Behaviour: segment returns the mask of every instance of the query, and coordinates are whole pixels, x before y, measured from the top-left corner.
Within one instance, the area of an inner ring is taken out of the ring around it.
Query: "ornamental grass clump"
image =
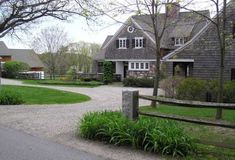
[[[164,120],[160,120],[155,118],[151,118],[141,117],[138,121],[134,122],[127,119],[119,112],[104,111],[106,112],[99,112],[89,113],[84,116],[80,123],[80,125],[77,129],[77,134],[85,138],[102,141],[116,145],[132,146],[132,147],[155,153],[161,153],[164,155],[181,156],[185,156],[194,150],[194,146],[192,140],[177,123],[170,121]]]
[[[16,91],[4,88],[0,88],[0,105],[16,105],[24,103],[24,101],[21,95],[22,94],[20,94],[17,92]]]

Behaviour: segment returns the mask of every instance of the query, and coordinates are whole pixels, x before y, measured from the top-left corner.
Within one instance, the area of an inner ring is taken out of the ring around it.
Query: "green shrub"
[[[235,79],[234,81],[226,82],[224,85],[224,92],[223,101],[227,103],[235,103]]]
[[[104,112],[99,112],[89,113],[84,116],[80,123],[80,125],[77,129],[77,135],[81,135],[82,137],[90,139],[104,141],[116,145],[121,145],[130,146],[152,152],[159,153],[176,156],[185,156],[195,149],[191,139],[177,123],[170,121],[151,118],[141,117],[138,121],[134,122],[127,119],[119,112],[112,112],[106,111]]]
[[[29,65],[25,63],[16,61],[10,61],[5,63],[4,62],[3,69],[5,73],[6,78],[17,78],[18,73],[24,71],[28,71],[29,69]]]
[[[179,84],[176,91],[177,97],[179,99],[193,100],[200,101],[204,101],[206,100],[207,86],[206,82],[207,81],[194,78],[186,78]]]
[[[209,100],[213,102],[217,102],[217,98],[219,90],[218,83],[218,81],[216,80],[202,80],[194,78],[186,78],[178,85],[176,93],[176,97],[179,99],[192,100],[201,101],[205,101],[209,99]],[[235,103],[235,81],[228,81],[224,83],[224,85],[223,102],[226,103]],[[206,97],[209,96],[210,98]]]
[[[9,89],[1,88],[0,91],[0,105],[16,105],[24,103],[24,101],[21,95],[17,92]]]
[[[113,80],[113,67],[112,62],[106,61],[103,63],[104,73],[103,78],[103,82],[106,84],[111,83]]]
[[[125,78],[123,81],[123,85],[125,86],[132,87],[147,87],[152,88],[154,85],[154,79],[146,78],[142,78],[128,77],[129,78]]]
[[[32,83],[47,85],[63,85],[68,86],[72,85],[77,86],[88,86],[93,87],[103,85],[103,83],[102,82],[94,81],[88,81],[90,82],[82,81],[69,81],[53,80],[35,80],[31,81],[26,81],[24,82],[29,82],[31,85]]]

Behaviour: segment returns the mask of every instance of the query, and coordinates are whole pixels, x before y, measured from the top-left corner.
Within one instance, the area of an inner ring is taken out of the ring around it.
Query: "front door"
[[[124,66],[124,73],[123,71],[124,75],[124,78],[126,78],[128,74],[128,62],[123,62]]]

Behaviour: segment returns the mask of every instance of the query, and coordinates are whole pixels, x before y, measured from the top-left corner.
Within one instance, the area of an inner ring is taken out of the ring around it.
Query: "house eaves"
[[[171,58],[177,54],[182,51],[187,47],[197,40],[209,27],[212,23],[213,22],[208,22],[193,38],[184,45],[183,46],[176,49],[168,54],[162,58],[162,61],[166,61],[170,58]]]
[[[124,28],[124,27],[128,26],[128,22],[129,18],[119,29],[113,36],[106,44],[106,45],[103,46],[104,49],[108,47],[110,44],[110,43],[114,41],[119,34]],[[142,31],[146,36],[147,37],[151,40],[151,42],[155,44],[155,40],[142,28],[140,24],[139,24],[131,17],[130,19],[135,26],[139,28],[138,29]]]
[[[119,28],[119,29],[113,36],[106,44],[106,45],[103,46],[104,49],[108,47],[112,41],[114,41],[117,36],[122,30],[123,28],[127,26],[127,24],[126,24],[128,20]]]
[[[141,27],[132,17],[131,19],[132,21],[143,33],[155,44],[155,40]]]

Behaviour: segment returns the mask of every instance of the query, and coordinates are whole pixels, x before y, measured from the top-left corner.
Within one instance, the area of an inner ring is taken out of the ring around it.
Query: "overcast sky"
[[[20,40],[7,36],[1,39],[0,40],[2,40],[6,43],[9,48],[30,48],[30,46],[29,45],[34,35],[35,35],[43,28],[48,27],[46,26],[57,25],[63,27],[68,34],[72,42],[84,41],[87,42],[102,44],[105,39],[107,35],[111,35],[115,34],[115,33],[121,25],[122,24],[118,24],[111,20],[107,18],[103,18],[107,22],[103,25],[101,26],[89,25],[88,27],[86,20],[83,18],[79,17],[75,17],[72,22],[69,23],[53,20],[48,21],[38,24],[38,26],[33,26],[35,27],[29,30],[31,31],[28,35],[24,34],[19,34]],[[198,9],[196,10],[212,9],[206,0],[195,0],[198,2],[195,2],[192,6],[192,7]],[[122,17],[122,21],[126,21],[124,20],[128,17]]]

